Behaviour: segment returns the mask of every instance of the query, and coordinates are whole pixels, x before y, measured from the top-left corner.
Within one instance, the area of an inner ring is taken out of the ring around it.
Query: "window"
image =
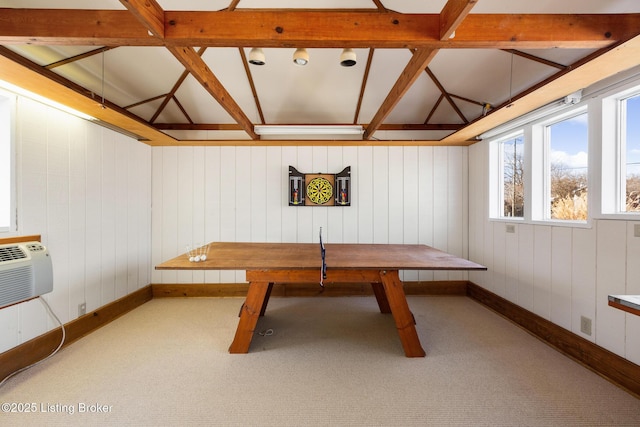
[[[14,166],[12,121],[15,102],[15,95],[13,95],[0,91],[0,232],[5,232],[15,230],[15,213]]]
[[[522,218],[524,214],[524,142],[522,134],[500,141],[500,159],[502,174],[502,185],[501,196],[502,216],[507,217]]]
[[[621,212],[640,212],[640,94],[636,94],[620,100],[620,146],[619,173],[621,192]]]
[[[573,114],[560,120],[548,123],[544,126],[545,158],[543,167],[545,168],[543,201],[544,205],[543,217],[537,219],[566,220],[587,221],[588,177],[588,113],[582,109],[581,112]]]

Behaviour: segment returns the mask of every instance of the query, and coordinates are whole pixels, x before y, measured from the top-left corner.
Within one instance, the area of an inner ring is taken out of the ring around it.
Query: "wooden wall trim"
[[[34,241],[41,241],[41,235],[28,235],[24,236],[17,236],[2,238],[0,238],[0,244],[5,244],[18,243]]]
[[[64,347],[132,310],[152,299],[151,286],[147,286],[97,309],[65,324],[66,336],[63,346]],[[12,373],[47,357],[59,344],[62,337],[62,333],[59,327],[44,334],[34,338],[20,345],[0,354],[0,380]]]
[[[562,353],[640,398],[640,366],[633,363],[567,330],[511,302],[469,281],[466,295],[515,323]]]
[[[241,297],[246,295],[249,286],[245,283],[204,283],[200,284],[151,284],[154,298],[171,297]],[[271,296],[296,296],[300,297],[311,296],[326,296],[330,297],[341,296],[357,296],[374,295],[371,286],[365,283],[350,283],[326,284],[324,288],[310,284],[290,284],[275,284],[272,290]],[[431,281],[427,282],[403,282],[406,295],[466,295],[467,281]]]

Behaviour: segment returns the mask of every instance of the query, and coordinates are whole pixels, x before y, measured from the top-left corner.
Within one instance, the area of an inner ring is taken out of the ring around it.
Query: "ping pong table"
[[[370,283],[380,311],[392,314],[406,357],[424,357],[426,353],[422,347],[415,326],[415,320],[409,308],[398,270],[486,270],[486,267],[425,245],[381,244],[321,244],[322,251],[316,243],[261,243],[215,242],[208,245],[206,261],[191,262],[187,253],[155,266],[157,270],[245,270],[249,286],[244,304],[241,309],[236,333],[229,349],[229,353],[248,353],[259,317],[265,314],[273,284],[302,283],[328,284],[335,283]]]

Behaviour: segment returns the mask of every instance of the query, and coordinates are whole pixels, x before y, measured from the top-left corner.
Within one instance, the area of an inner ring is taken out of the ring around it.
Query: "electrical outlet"
[[[634,224],[634,237],[640,237],[640,224]]]
[[[591,336],[592,330],[592,323],[591,319],[583,316],[581,316],[581,324],[580,328],[581,332],[587,335]]]
[[[509,233],[515,233],[515,225],[513,224],[506,224],[506,232]]]
[[[78,315],[79,317],[85,315],[86,313],[86,303],[82,303],[78,305]]]

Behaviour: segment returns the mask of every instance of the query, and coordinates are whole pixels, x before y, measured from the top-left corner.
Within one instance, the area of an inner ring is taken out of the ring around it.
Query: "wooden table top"
[[[321,252],[319,243],[270,243],[216,242],[209,244],[206,262],[190,262],[187,253],[155,266],[156,270],[260,270],[319,269],[322,265]],[[326,254],[326,264],[328,269],[415,270],[486,270],[486,267],[425,245],[379,244],[325,244]]]

